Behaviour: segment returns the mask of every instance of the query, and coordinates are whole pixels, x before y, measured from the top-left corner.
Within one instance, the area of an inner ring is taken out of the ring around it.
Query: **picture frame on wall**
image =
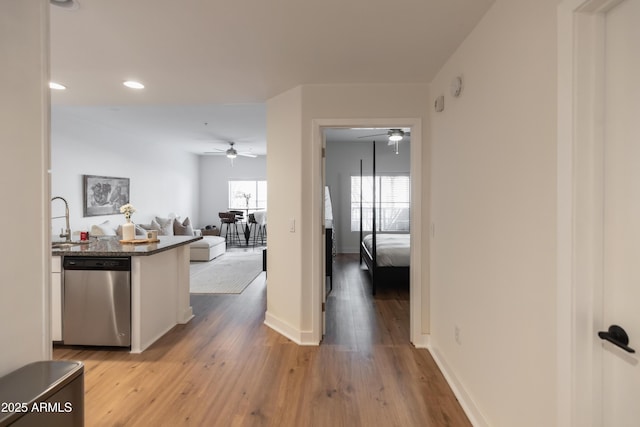
[[[123,205],[129,203],[130,197],[130,182],[129,178],[110,177],[105,176],[83,175],[83,217],[120,214],[119,208]]]

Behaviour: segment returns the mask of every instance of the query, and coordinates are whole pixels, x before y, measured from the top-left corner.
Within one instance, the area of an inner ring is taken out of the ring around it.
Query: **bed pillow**
[[[155,217],[155,219],[151,222],[155,221],[159,227],[159,235],[163,235],[170,236],[174,235],[174,228],[173,226],[174,222],[174,218],[165,218]]]
[[[194,231],[190,222],[190,219],[187,217],[181,224],[178,219],[174,219],[173,226],[174,235],[181,235],[192,236],[194,235]]]

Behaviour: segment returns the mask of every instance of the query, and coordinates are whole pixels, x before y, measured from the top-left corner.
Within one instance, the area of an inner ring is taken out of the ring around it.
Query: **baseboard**
[[[474,427],[489,427],[490,425],[485,418],[471,397],[466,391],[462,384],[457,378],[456,374],[447,363],[445,359],[435,346],[430,344],[426,347],[435,361],[460,404],[465,413]]]
[[[139,342],[137,347],[132,339],[130,353],[135,354],[140,354],[152,345],[177,325],[168,325],[164,330],[158,333],[152,338],[148,339],[144,342]]]
[[[185,324],[195,317],[191,306],[188,306],[190,307],[184,309],[180,319],[178,319],[178,323],[181,324]]]
[[[417,348],[424,349],[428,349],[430,345],[430,334],[421,334],[415,339],[417,340],[412,341],[413,345]]]
[[[275,331],[299,345],[306,346],[316,346],[320,343],[314,340],[311,332],[300,331],[286,322],[267,312],[266,311],[264,324]]]
[[[306,331],[302,331],[300,335],[301,335],[301,340],[300,345],[307,346],[319,346],[320,344],[319,342],[314,339],[312,332]]]

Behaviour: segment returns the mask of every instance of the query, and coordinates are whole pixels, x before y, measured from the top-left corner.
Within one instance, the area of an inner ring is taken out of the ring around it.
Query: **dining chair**
[[[262,210],[260,211],[256,211],[252,214],[255,222],[255,226],[253,226],[257,229],[257,233],[253,236],[257,238],[259,236],[262,244],[264,244],[264,240],[267,238],[266,231],[267,233],[266,226],[266,210]]]
[[[264,244],[264,229],[262,223],[258,222],[254,213],[249,213],[248,224],[250,232],[253,231],[253,246],[256,246],[257,240],[259,237],[261,244]]]
[[[226,242],[229,244],[234,242],[234,238],[239,244],[241,243],[240,236],[237,229],[238,221],[235,213],[229,212],[219,212],[219,217],[221,222],[220,231],[221,236],[223,233],[223,228],[226,224],[226,233],[224,234]]]

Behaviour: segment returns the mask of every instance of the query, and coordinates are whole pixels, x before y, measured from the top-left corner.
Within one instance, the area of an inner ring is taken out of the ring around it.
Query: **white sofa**
[[[208,235],[202,236],[201,230],[192,228],[188,216],[184,221],[180,222],[177,218],[173,217],[163,218],[159,217],[155,217],[150,224],[136,224],[136,235],[141,237],[146,235],[146,230],[157,230],[159,236],[166,235],[188,235],[201,236],[204,238],[190,244],[190,261],[209,261],[225,253],[226,251],[226,242],[224,238],[219,236]],[[91,226],[90,234],[94,236],[121,236],[121,225],[112,222],[108,220],[100,224]]]

